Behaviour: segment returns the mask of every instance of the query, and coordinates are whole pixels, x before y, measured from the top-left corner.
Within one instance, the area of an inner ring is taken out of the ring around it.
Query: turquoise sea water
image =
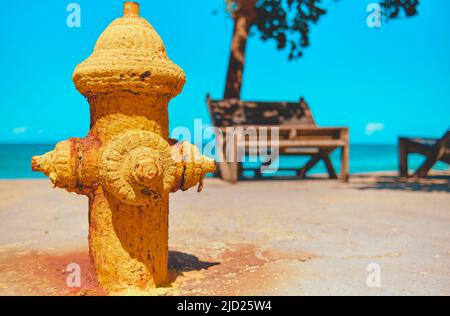
[[[45,176],[41,173],[31,171],[31,156],[42,154],[53,149],[54,144],[36,145],[0,144],[0,179],[27,178],[44,178]],[[359,173],[381,171],[398,171],[397,145],[352,145],[350,152],[350,173]],[[307,157],[295,158],[297,157],[280,157],[280,166],[285,167],[292,167],[301,166],[306,161]],[[410,164],[410,168],[417,168],[424,159],[419,155],[411,155],[409,160]],[[339,152],[336,150],[332,155],[332,160],[337,172],[339,169]],[[321,162],[309,173],[325,173],[325,168]],[[449,166],[443,163],[439,163],[433,168],[436,170],[449,170]]]

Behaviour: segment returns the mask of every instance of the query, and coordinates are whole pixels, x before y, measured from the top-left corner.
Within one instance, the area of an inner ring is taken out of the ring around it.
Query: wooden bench
[[[225,135],[229,127],[237,128],[239,127],[256,129],[256,137],[249,135],[245,135],[235,142],[234,153],[251,154],[252,148],[270,147],[273,141],[277,143],[280,156],[287,155],[301,156],[306,155],[311,157],[304,166],[296,168],[281,168],[277,170],[294,170],[298,178],[304,178],[309,170],[313,168],[320,160],[324,161],[329,177],[333,179],[338,178],[330,160],[330,154],[337,148],[341,148],[341,162],[340,179],[348,182],[349,172],[349,132],[347,127],[317,127],[310,109],[303,98],[296,102],[252,102],[235,99],[213,100],[207,95],[207,103],[213,125],[220,131],[222,135],[216,135],[217,154],[219,159],[219,173],[221,178],[233,183],[243,176],[244,168],[237,156],[230,160],[225,159],[225,152],[227,147]],[[269,136],[267,141],[261,141],[259,136],[262,131],[267,131],[268,127],[277,127],[279,132],[279,138],[272,140]],[[254,170],[256,179],[262,176],[258,168],[246,168]],[[263,164],[269,165],[270,161]]]
[[[425,177],[438,160],[450,164],[450,131],[447,131],[442,138],[411,138],[399,137],[399,171],[400,177],[408,177],[408,154],[413,153],[418,153],[424,155],[426,158],[420,167],[414,172],[413,177],[420,178]]]

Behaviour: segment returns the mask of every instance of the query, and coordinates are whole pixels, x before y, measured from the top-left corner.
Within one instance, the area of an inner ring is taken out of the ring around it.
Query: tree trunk
[[[257,0],[236,0],[237,7],[233,14],[234,24],[234,28],[229,61],[224,98],[236,98],[240,99],[244,66],[246,45],[250,28],[255,18],[255,7]]]

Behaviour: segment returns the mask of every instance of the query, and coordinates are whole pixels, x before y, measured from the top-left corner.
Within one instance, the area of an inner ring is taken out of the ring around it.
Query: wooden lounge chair
[[[278,170],[294,170],[298,178],[304,178],[307,172],[311,169],[320,161],[324,161],[329,177],[333,179],[338,178],[330,160],[329,155],[337,148],[341,148],[341,163],[340,178],[348,182],[349,170],[349,132],[347,127],[317,127],[310,109],[303,98],[296,102],[252,102],[235,99],[213,100],[207,94],[207,103],[213,126],[217,127],[222,133],[222,137],[216,137],[218,156],[221,161],[218,170],[222,179],[233,183],[243,176],[244,169],[243,164],[238,161],[237,157],[231,161],[225,161],[226,138],[224,135],[228,127],[254,127],[258,132],[258,136],[261,129],[267,130],[267,127],[279,127],[279,155],[307,155],[312,157],[303,167],[295,168],[282,168]],[[246,135],[244,140],[236,143],[235,153],[243,152],[246,156],[251,152],[251,148],[269,146],[271,140],[264,144],[257,138]],[[254,170],[255,179],[262,176],[259,168],[248,168]]]
[[[447,131],[444,136],[438,139],[436,138],[411,138],[399,137],[399,173],[401,177],[408,177],[408,153],[418,153],[427,157],[419,168],[414,172],[413,177],[421,178],[426,177],[429,171],[438,161],[442,161],[450,165],[450,131]]]

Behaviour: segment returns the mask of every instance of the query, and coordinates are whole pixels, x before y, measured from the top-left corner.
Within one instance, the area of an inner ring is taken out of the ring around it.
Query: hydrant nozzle
[[[123,15],[126,16],[139,16],[139,4],[136,2],[124,2]]]
[[[168,58],[163,42],[152,26],[144,19],[139,16],[139,5],[135,2],[124,2],[124,16],[113,21],[100,36],[91,55],[77,66],[73,74],[73,80],[78,91],[86,97],[90,105],[91,127],[85,139],[74,138],[58,143],[53,151],[32,158],[32,169],[46,173],[54,185],[89,197],[89,250],[100,285],[107,290],[118,291],[133,289],[146,289],[168,283],[168,217],[169,193],[190,188],[197,185],[200,192],[205,174],[215,170],[215,161],[203,156],[195,146],[185,142],[172,144],[168,137],[168,102],[182,91],[185,81],[185,72]]]
[[[42,172],[50,178],[53,187],[57,186],[66,189],[71,192],[75,190],[76,184],[76,156],[73,155],[73,149],[75,139],[69,139],[71,140],[61,142],[56,145],[54,150],[40,156],[36,156],[32,157],[32,170]]]

